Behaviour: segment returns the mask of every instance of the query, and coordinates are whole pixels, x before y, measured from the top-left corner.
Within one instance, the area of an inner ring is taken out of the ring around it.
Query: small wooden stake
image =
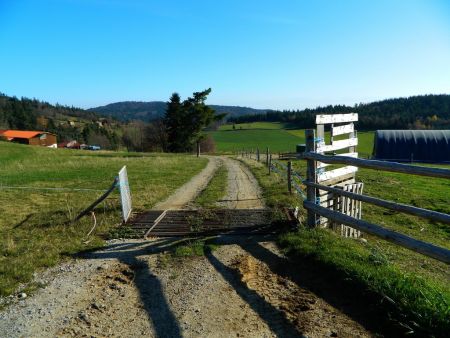
[[[292,162],[290,161],[288,161],[287,174],[288,188],[288,192],[291,193],[292,193],[292,180],[291,176],[292,172]]]
[[[268,166],[269,176],[271,173],[272,159],[272,155],[270,153],[269,157],[270,155],[269,159]]]

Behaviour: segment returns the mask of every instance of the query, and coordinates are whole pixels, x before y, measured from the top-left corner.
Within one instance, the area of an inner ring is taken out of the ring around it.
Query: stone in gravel
[[[27,296],[27,294],[23,292],[19,294],[18,297],[20,299],[25,299]]]
[[[81,311],[79,315],[79,319],[80,319],[86,323],[86,324],[90,325],[90,322],[89,317],[86,313],[82,312]]]
[[[96,310],[101,310],[101,308],[98,304],[94,302],[94,303],[91,304],[91,307]]]

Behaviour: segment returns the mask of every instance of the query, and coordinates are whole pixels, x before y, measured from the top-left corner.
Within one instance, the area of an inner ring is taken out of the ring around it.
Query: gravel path
[[[295,270],[280,252],[270,237],[252,237],[224,236],[218,238],[220,245],[217,250],[200,257],[176,258],[169,252],[179,239],[135,240],[119,240],[109,241],[106,247],[101,250],[83,255],[37,275],[35,281],[47,285],[32,296],[21,299],[15,298],[11,305],[0,312],[0,337],[245,337],[338,337],[371,336],[362,326],[301,285],[304,277],[300,272],[294,280],[282,272]],[[223,203],[231,208],[262,208],[261,194],[255,179],[244,167],[234,160],[222,158],[229,170],[228,183],[228,196]],[[221,159],[212,156],[207,168],[190,182],[178,190],[175,195],[159,205],[169,208],[182,207],[191,201],[212,176]]]
[[[166,240],[144,241],[139,240],[113,241],[103,250],[91,253],[46,272],[37,279],[47,285],[32,297],[17,301],[0,314],[0,337],[10,337],[175,337],[300,337],[304,335],[310,337],[337,336],[341,337],[370,336],[361,326],[306,289],[302,288],[288,278],[277,275],[256,252],[260,250],[267,251],[285,261],[272,241],[260,238],[223,237],[220,248],[205,256],[181,259],[172,257],[166,250],[176,243],[173,239]]]
[[[264,208],[264,203],[261,190],[255,178],[248,168],[243,165],[240,162],[230,158],[224,158],[224,162],[228,172],[228,180],[226,197],[217,203],[221,207],[231,209],[257,209]]]

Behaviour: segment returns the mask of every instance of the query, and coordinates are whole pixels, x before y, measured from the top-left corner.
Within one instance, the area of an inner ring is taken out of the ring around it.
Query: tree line
[[[197,143],[202,143],[202,149],[209,151],[214,151],[214,141],[203,132],[206,127],[223,119],[226,114],[216,114],[215,110],[205,104],[207,97],[211,92],[210,88],[200,92],[194,92],[192,96],[182,101],[177,93],[173,93],[166,105],[166,112],[164,117],[149,123],[138,121],[121,122],[115,119],[101,117],[92,112],[77,108],[51,104],[34,99],[10,97],[0,93],[0,129],[41,130],[55,133],[58,138],[58,142],[76,140],[81,143],[100,145],[102,148],[116,150],[123,147],[130,151],[149,151],[188,152],[193,150]],[[78,117],[75,124],[73,117]]]
[[[261,121],[270,122],[282,122],[293,128],[315,128],[315,114],[354,113],[359,113],[359,120],[356,127],[360,130],[391,129],[446,129],[450,128],[450,95],[424,95],[405,98],[399,98],[391,99],[365,104],[357,104],[353,106],[339,105],[332,105],[310,109],[299,110],[271,111],[261,114],[248,115],[237,117],[231,117],[227,120],[232,123],[244,123]]]

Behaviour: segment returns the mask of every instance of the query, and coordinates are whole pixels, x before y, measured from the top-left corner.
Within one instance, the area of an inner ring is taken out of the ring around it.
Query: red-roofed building
[[[56,135],[52,133],[41,131],[32,131],[10,130],[0,130],[0,137],[7,140],[7,141],[24,144],[45,146],[55,148],[57,147],[57,142]]]

